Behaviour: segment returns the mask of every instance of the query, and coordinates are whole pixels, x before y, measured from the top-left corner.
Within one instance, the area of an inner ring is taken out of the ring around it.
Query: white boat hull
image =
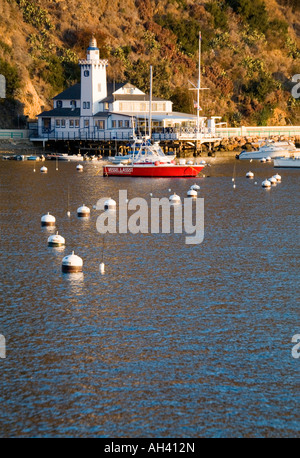
[[[300,156],[296,156],[298,157],[280,158],[274,159],[274,167],[285,168],[300,168]]]

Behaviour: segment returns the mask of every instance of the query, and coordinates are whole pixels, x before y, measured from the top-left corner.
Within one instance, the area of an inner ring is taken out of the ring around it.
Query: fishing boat
[[[285,157],[279,158],[274,159],[274,167],[281,168],[300,168],[300,155],[296,155],[298,156]]]
[[[294,143],[290,142],[286,142],[280,141],[282,142],[267,141],[264,145],[260,146],[258,150],[252,151],[242,151],[239,155],[235,155],[237,159],[257,159],[259,160],[268,157],[272,159],[280,157],[290,157],[294,152],[298,151]]]
[[[184,160],[180,160],[179,164],[176,163],[175,156],[166,156],[163,152],[158,142],[153,143],[148,139],[141,143],[138,152],[131,158],[130,163],[124,164],[121,162],[118,164],[108,164],[103,166],[103,176],[120,176],[143,177],[196,177],[203,168],[204,168],[205,164],[186,164]]]

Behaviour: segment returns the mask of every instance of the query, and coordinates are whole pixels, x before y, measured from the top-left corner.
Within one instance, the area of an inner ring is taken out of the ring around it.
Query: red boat
[[[173,156],[166,156],[157,142],[152,145],[149,140],[142,143],[137,153],[132,157],[131,162],[125,165],[121,162],[118,164],[103,165],[103,176],[120,176],[143,177],[194,177],[198,175],[200,171],[204,168],[205,164],[188,164],[182,163],[176,164]],[[185,162],[183,159],[179,162]]]
[[[143,177],[193,177],[197,176],[199,172],[203,169],[204,165],[187,165],[165,164],[134,164],[132,165],[107,165],[103,166],[103,176],[120,176]]]

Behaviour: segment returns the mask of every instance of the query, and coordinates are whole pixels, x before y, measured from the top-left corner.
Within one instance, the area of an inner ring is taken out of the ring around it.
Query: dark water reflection
[[[103,251],[103,239],[96,229],[97,211],[92,208],[100,197],[118,198],[118,189],[128,189],[128,197],[169,196],[169,187],[183,198],[194,180],[103,178],[94,164],[85,164],[83,173],[76,173],[76,164],[62,163],[55,171],[55,163],[48,162],[48,175],[34,173],[31,162],[0,161],[1,223],[1,284],[0,333],[6,337],[6,359],[0,359],[2,416],[1,437],[299,437],[299,360],[291,358],[292,336],[299,332],[299,171],[281,170],[282,182],[270,190],[261,189],[261,181],[276,172],[271,164],[236,162],[236,190],[232,186],[234,160],[214,161],[206,173],[210,177],[195,179],[201,186],[200,196],[205,198],[205,238],[201,245],[184,244],[185,234],[108,234],[104,240],[105,276],[98,273]],[[70,275],[61,273],[61,259],[73,251],[84,259],[83,274]],[[47,238],[57,230],[66,240],[66,248],[47,247]],[[56,216],[56,229],[41,228],[40,217],[48,211]],[[84,203],[92,209],[90,218],[79,219],[75,210]],[[245,179],[245,173],[251,169],[255,174],[254,180]]]

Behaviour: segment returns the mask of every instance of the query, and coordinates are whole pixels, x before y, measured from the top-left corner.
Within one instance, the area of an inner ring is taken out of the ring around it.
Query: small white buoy
[[[40,170],[41,173],[47,173],[48,169],[46,168],[48,167],[42,166]]]
[[[266,162],[266,157],[265,159],[264,157],[260,159],[260,162]]]
[[[196,198],[197,198],[197,191],[193,189],[190,189],[187,193],[187,197]]]
[[[71,214],[70,211],[67,211],[67,215],[69,218]]]
[[[257,185],[257,182],[254,182],[254,185]]]
[[[101,262],[99,266],[99,270],[101,274],[104,274],[105,272],[105,266],[103,262]]]
[[[169,187],[168,192],[171,192],[171,188],[170,189]]]
[[[48,212],[47,214],[42,216],[41,219],[41,225],[44,226],[55,226],[56,218]]]
[[[236,187],[236,184],[233,184],[233,189],[237,188]]]
[[[246,173],[246,177],[249,178],[253,178],[254,177],[254,173],[250,171]]]
[[[152,193],[149,194],[151,198],[153,195]]]
[[[65,241],[64,237],[63,237],[56,232],[56,234],[55,235],[51,235],[48,239],[48,246],[59,247],[65,245]]]
[[[62,263],[62,272],[67,273],[73,273],[82,272],[83,262],[82,258],[74,254],[74,250],[71,255],[68,255],[63,258]]]
[[[250,159],[250,164],[252,161],[252,159]]]
[[[277,181],[278,182],[282,181],[281,180],[281,176],[279,174],[275,174],[274,177]]]
[[[200,190],[200,186],[196,184],[193,185],[189,188],[192,190],[197,190],[195,191]]]
[[[90,215],[90,210],[87,206],[86,207],[84,203],[82,206],[77,209],[77,216],[80,217],[86,217]]]
[[[170,203],[174,204],[182,202],[181,201],[180,195],[179,197],[176,193],[175,193],[169,197],[169,199]]]
[[[266,162],[270,162],[271,161],[271,157],[269,156],[267,157],[266,158]]]
[[[262,183],[262,187],[269,188],[271,187],[271,183],[270,181],[266,179],[266,181],[265,179]]]
[[[104,210],[115,210],[116,208],[116,201],[111,198],[107,199],[104,203]]]
[[[77,171],[83,171],[83,166],[80,164],[79,163],[76,167]]]
[[[277,183],[277,179],[273,176],[267,180],[273,185],[276,185]]]

